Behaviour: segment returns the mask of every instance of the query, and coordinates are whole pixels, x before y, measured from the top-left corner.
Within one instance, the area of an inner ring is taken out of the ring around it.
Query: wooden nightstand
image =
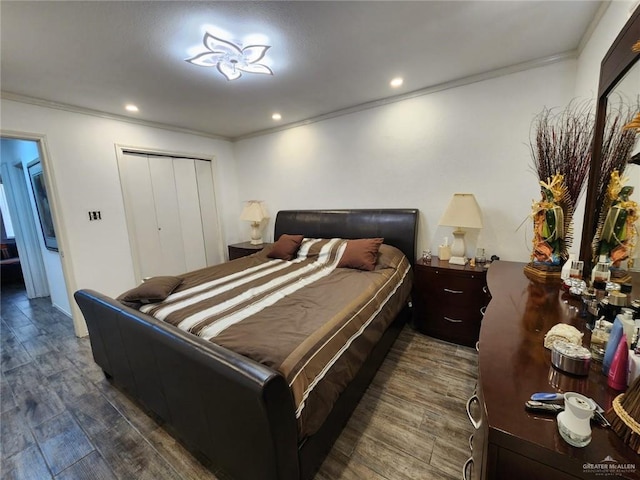
[[[239,244],[228,245],[229,260],[232,260],[246,256],[247,256],[260,251],[271,243],[264,243],[257,245],[252,244],[249,242],[237,243]]]
[[[414,322],[417,329],[428,335],[461,345],[473,346],[478,341],[481,321],[490,298],[486,285],[486,268],[452,265],[433,256],[431,263],[424,263],[420,258],[415,265],[415,275],[413,291],[414,309]]]

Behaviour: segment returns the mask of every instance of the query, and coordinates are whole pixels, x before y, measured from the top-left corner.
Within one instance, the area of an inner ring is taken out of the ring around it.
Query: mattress
[[[142,306],[141,311],[261,363],[281,373],[290,385],[295,404],[300,439],[313,434],[322,424],[339,395],[354,377],[373,347],[405,304],[411,291],[412,274],[408,260],[397,248],[381,244],[375,269],[368,271],[336,267],[348,241],[341,239],[304,239],[295,259],[290,261],[268,258],[269,247],[256,254],[182,275],[183,283],[163,301]]]

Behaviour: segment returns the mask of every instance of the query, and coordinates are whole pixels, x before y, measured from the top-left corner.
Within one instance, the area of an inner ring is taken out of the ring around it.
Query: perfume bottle
[[[591,274],[591,278],[592,282],[598,281],[602,281],[606,282],[610,280],[610,275],[609,264],[605,255],[600,255],[598,263],[594,267]]]

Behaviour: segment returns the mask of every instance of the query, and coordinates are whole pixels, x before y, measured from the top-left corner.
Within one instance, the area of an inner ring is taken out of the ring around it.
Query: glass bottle
[[[606,282],[610,280],[610,275],[609,264],[605,255],[600,255],[598,263],[594,267],[591,274],[591,278],[592,282],[598,281],[602,281]]]

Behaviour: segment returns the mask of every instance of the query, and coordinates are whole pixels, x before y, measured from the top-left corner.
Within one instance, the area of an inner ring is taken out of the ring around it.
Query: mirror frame
[[[597,187],[597,180],[601,172],[602,160],[601,152],[606,120],[607,98],[609,94],[626,74],[640,59],[640,53],[632,52],[632,46],[640,40],[640,8],[638,6],[615,40],[602,61],[601,66],[598,93],[598,98],[592,155],[589,171],[580,249],[580,258],[584,263],[584,271],[586,275],[591,271],[592,263],[592,250],[591,246],[597,222],[593,215],[596,207]]]

